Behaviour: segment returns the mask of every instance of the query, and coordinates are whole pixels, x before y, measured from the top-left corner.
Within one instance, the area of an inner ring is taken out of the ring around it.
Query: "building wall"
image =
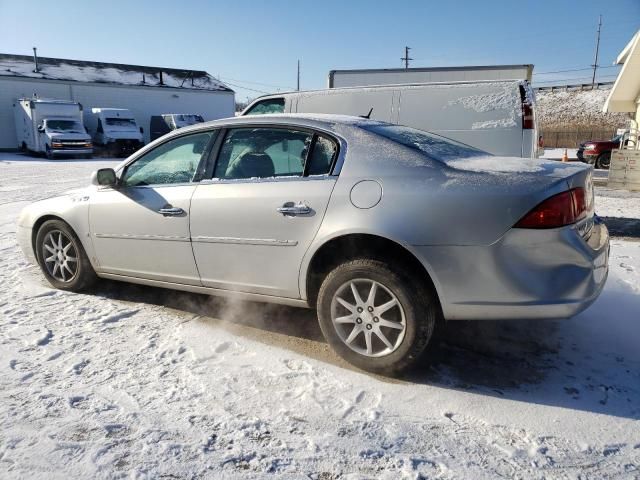
[[[13,104],[17,98],[30,97],[35,93],[41,98],[61,99],[78,101],[83,105],[85,112],[94,107],[126,108],[132,111],[138,124],[144,128],[145,143],[149,141],[149,116],[166,113],[193,113],[202,115],[205,121],[234,116],[235,106],[235,97],[233,92],[180,89],[170,88],[108,85],[33,79],[0,76],[0,149],[10,149],[17,148],[17,143],[13,113]]]

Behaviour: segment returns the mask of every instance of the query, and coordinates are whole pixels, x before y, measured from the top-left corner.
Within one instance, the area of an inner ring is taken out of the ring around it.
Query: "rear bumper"
[[[597,220],[587,240],[583,239],[574,226],[557,229],[543,230],[511,229],[501,240],[490,246],[416,247],[426,266],[433,275],[445,318],[451,320],[512,319],[542,319],[567,318],[576,315],[592,304],[602,291],[608,275],[609,235],[605,225]]]

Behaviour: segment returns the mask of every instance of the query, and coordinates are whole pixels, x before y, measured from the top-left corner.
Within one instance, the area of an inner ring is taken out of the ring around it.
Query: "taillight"
[[[522,112],[522,129],[533,129],[535,128],[534,124],[533,107],[530,100],[527,96],[524,86],[520,84],[520,92]]]
[[[553,196],[545,200],[523,217],[514,227],[517,228],[531,228],[535,229],[556,228],[568,225],[575,223],[586,216],[587,212],[587,201],[584,188],[579,187]]]

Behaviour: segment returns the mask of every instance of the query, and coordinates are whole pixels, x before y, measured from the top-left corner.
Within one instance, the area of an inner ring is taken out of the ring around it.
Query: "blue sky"
[[[593,60],[598,15],[603,14],[600,65],[608,67],[640,25],[640,0],[523,1],[439,1],[396,0],[389,2],[352,0],[294,1],[282,0],[260,1],[64,1],[0,0],[0,53],[31,54],[33,45],[44,56],[206,70],[231,84],[241,100],[267,92],[296,88],[296,60],[301,59],[301,89],[325,88],[329,70],[343,68],[400,68],[404,45],[411,46],[412,66],[435,66],[534,63],[537,83],[571,79],[581,82],[592,74],[587,70],[551,73],[560,70],[588,69]],[[604,80],[613,79],[618,68],[603,68],[599,77]]]

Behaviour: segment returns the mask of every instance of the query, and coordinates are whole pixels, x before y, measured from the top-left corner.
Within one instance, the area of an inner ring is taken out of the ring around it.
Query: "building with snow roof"
[[[235,95],[233,90],[204,71],[86,61],[7,54],[0,54],[0,149],[16,149],[17,143],[13,112],[13,105],[17,99],[33,97],[78,101],[87,112],[95,107],[126,108],[133,112],[139,125],[143,127],[145,142],[149,142],[149,122],[152,115],[175,113],[200,114],[206,121],[233,116],[235,109]]]

